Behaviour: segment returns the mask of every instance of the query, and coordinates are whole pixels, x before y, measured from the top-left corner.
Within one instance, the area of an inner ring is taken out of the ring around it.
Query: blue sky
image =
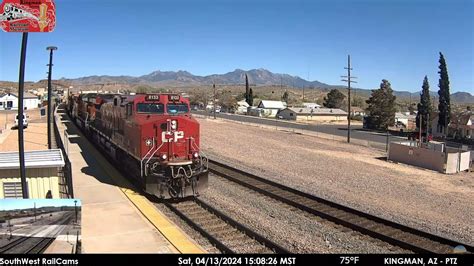
[[[78,199],[2,199],[0,202],[0,210],[9,210],[18,209],[33,208],[35,202],[37,208],[47,206],[74,206],[74,201],[77,200],[77,206],[81,206],[81,201]]]
[[[53,78],[67,77],[72,78],[91,75],[144,75],[156,70],[185,70],[198,75],[229,72],[237,68],[243,69],[264,68],[277,73],[286,73],[331,84],[341,84],[340,75],[344,75],[347,54],[351,54],[354,68],[353,74],[358,77],[358,88],[377,88],[383,78],[388,79],[395,90],[419,91],[424,75],[428,75],[432,91],[437,89],[439,51],[443,52],[447,61],[452,93],[459,90],[474,93],[474,43],[473,39],[474,23],[474,5],[472,0],[393,0],[381,1],[373,0],[293,1],[289,0],[233,1],[227,0],[215,1],[130,1],[112,1],[56,0],[57,10],[57,25],[54,33],[34,33],[29,35],[27,58],[26,79],[34,81],[46,78],[48,54],[45,48],[49,45],[59,46],[59,50],[55,52]],[[17,81],[21,34],[0,32],[1,63],[0,68],[0,80]]]

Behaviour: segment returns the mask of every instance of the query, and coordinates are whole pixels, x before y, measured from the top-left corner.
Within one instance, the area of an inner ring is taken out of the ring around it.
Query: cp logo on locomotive
[[[180,131],[168,132],[164,131],[163,133],[162,131],[162,142],[173,142],[171,141],[177,142],[179,138],[180,139],[184,138],[184,131]]]

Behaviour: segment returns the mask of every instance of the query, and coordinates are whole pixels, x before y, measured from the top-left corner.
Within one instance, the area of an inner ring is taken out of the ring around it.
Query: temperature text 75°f
[[[346,264],[344,265],[353,264],[355,265],[359,261],[359,257],[357,256],[341,256],[340,259],[341,259],[340,264]]]

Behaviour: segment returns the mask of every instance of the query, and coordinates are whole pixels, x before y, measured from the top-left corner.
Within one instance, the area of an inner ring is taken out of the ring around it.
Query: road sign
[[[7,32],[49,32],[53,31],[56,23],[56,12],[53,0],[4,0],[0,5],[0,27]]]

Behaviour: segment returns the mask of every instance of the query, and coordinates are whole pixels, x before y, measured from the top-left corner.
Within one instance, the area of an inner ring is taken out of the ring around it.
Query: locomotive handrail
[[[156,148],[150,155],[147,161],[146,162],[147,165],[152,158],[153,158],[153,154],[155,153],[163,146],[164,142],[162,142],[161,145]],[[146,172],[146,167],[145,170]]]
[[[156,149],[155,146],[155,138],[153,138],[153,145],[151,149],[145,155],[141,160],[140,166],[141,168],[141,176],[143,176],[143,161],[148,158],[148,159],[145,164],[148,164],[151,159],[152,159],[153,155],[157,151],[163,146],[164,142],[162,142]],[[146,172],[146,169],[145,170]]]
[[[148,151],[142,159],[141,159],[140,164],[141,170],[140,168],[141,172],[141,176],[143,177],[143,162],[153,149],[154,149],[155,145],[155,138],[152,138],[153,144],[152,148]]]

